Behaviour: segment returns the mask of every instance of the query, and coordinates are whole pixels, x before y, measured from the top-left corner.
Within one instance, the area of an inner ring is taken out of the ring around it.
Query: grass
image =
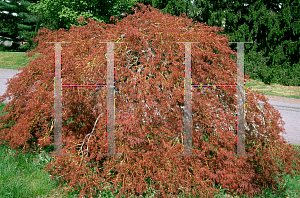
[[[29,153],[25,155],[21,153],[18,157],[14,158],[14,154],[22,149],[16,149],[12,150],[9,145],[0,145],[0,158],[1,156],[0,165],[0,191],[1,197],[36,197],[41,198],[48,197],[78,197],[79,191],[78,192],[71,190],[69,191],[68,196],[63,195],[62,190],[58,191],[57,189],[60,183],[64,189],[66,187],[66,183],[61,183],[58,179],[54,180],[50,180],[50,174],[41,169],[54,158],[47,157],[48,151],[43,149],[40,153]],[[256,80],[251,80],[246,83],[246,87],[251,87],[264,93],[264,94],[271,95],[294,98],[300,98],[300,87],[287,87],[275,84],[268,86],[261,82]],[[281,185],[288,190],[284,193],[275,193],[268,189],[264,189],[263,195],[257,196],[255,197],[287,197],[291,198],[296,197],[300,197],[300,174],[293,179],[288,175],[284,176],[284,181],[286,181],[286,185]],[[26,54],[23,52],[0,52],[0,68],[11,69],[18,69],[26,66],[29,61],[29,57],[23,58]],[[115,193],[113,193],[109,190],[97,193],[97,197],[115,197]],[[214,197],[235,197],[226,194],[226,190],[219,186],[214,187],[220,189],[222,193],[214,195]],[[155,196],[155,192],[147,192],[147,197]],[[0,104],[0,116],[2,111],[6,104]],[[293,145],[297,149],[300,153],[300,146]],[[178,197],[184,197],[182,195]]]
[[[0,166],[0,191],[1,197],[47,197],[47,195],[53,195],[53,191],[58,188],[57,181],[52,180],[47,172],[42,170],[42,163],[49,159],[45,157],[38,163],[36,162],[37,156],[31,153],[24,156],[23,153],[15,158],[14,157],[16,150],[11,150],[9,146],[1,145],[0,148],[0,157],[1,161]]]
[[[265,95],[277,96],[291,98],[300,99],[300,86],[285,86],[274,83],[271,83],[271,85],[267,85],[261,81],[259,80],[254,80],[250,79],[245,83],[245,87],[250,87],[255,90],[262,92]]]
[[[20,68],[22,68],[28,65],[29,61],[29,60],[33,60],[38,55],[34,55],[34,57],[27,57],[25,52],[0,52],[0,68],[7,69],[12,69],[16,70]],[[25,59],[24,57],[25,55]]]

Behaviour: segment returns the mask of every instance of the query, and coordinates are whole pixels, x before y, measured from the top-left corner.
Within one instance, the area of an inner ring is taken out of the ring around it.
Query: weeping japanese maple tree
[[[284,173],[294,174],[290,170],[300,171],[299,154],[278,133],[284,133],[283,122],[279,112],[273,108],[262,94],[247,87],[245,102],[245,151],[254,156],[229,156],[236,153],[236,106],[237,100],[235,87],[192,87],[192,94],[192,153],[199,156],[177,156],[184,153],[183,133],[185,62],[185,46],[182,42],[198,42],[191,45],[192,59],[192,84],[236,84],[237,64],[235,58],[238,54],[231,50],[226,35],[221,34],[222,29],[193,21],[184,16],[179,17],[163,14],[159,10],[139,4],[134,14],[112,24],[100,23],[89,19],[87,26],[73,27],[69,30],[51,31],[47,29],[40,30],[35,40],[39,47],[27,54],[29,56],[39,53],[39,57],[30,62],[16,77],[10,80],[7,91],[1,98],[2,103],[6,97],[13,97],[4,110],[9,112],[1,117],[1,140],[6,141],[14,148],[24,146],[24,152],[28,152],[32,149],[41,149],[54,143],[54,45],[45,42],[71,42],[62,44],[62,84],[106,84],[107,72],[107,44],[102,42],[119,42],[114,44],[115,84],[115,153],[123,156],[99,156],[107,153],[106,108],[107,87],[62,87],[62,128],[63,152],[71,156],[58,156],[46,166],[45,170],[50,171],[53,178],[58,175],[62,181],[68,181],[70,186],[80,190],[80,196],[87,194],[91,196],[111,184],[115,188],[120,187],[120,194],[140,196],[150,188],[158,191],[160,196],[173,196],[183,192],[194,195],[211,196],[219,191],[213,185],[219,185],[231,192],[249,195],[260,193],[266,185],[278,190],[279,183]],[[259,100],[265,103],[263,111],[259,107]]]

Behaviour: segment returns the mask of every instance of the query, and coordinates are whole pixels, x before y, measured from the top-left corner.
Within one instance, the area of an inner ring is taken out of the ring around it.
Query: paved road
[[[5,92],[7,87],[6,82],[7,84],[8,79],[13,78],[17,73],[21,72],[21,71],[9,69],[0,69],[0,95],[2,96]],[[4,103],[8,103],[9,101],[7,98],[4,102]]]
[[[287,134],[280,134],[291,144],[300,145],[300,123],[299,125],[300,117],[300,99],[294,99],[279,97],[269,96],[265,96],[269,99],[269,103],[274,106],[274,108],[278,110],[280,113],[285,123],[285,129]],[[7,85],[5,85],[8,79],[14,77],[20,71],[8,69],[0,69],[0,95],[4,95]],[[10,101],[6,100],[5,102],[6,104]]]
[[[285,126],[286,134],[281,134],[288,142],[288,143],[296,145],[300,145],[300,99],[294,99],[281,97],[273,96],[266,96],[269,100],[269,102],[275,109],[279,111],[285,124]]]

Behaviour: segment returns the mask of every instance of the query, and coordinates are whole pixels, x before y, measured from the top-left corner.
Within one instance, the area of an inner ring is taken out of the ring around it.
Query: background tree
[[[28,9],[33,13],[40,15],[42,18],[43,23],[44,21],[43,27],[47,28],[51,30],[57,30],[61,28],[68,30],[70,29],[71,25],[80,25],[76,22],[80,16],[84,16],[85,19],[92,18],[97,21],[108,23],[113,23],[109,20],[111,16],[122,18],[123,11],[125,11],[129,14],[133,13],[132,7],[137,5],[131,0],[105,0],[101,1],[91,0],[43,0],[36,3],[31,4]]]
[[[37,1],[30,0],[23,0],[19,1],[15,0],[6,1],[2,0],[0,3],[0,14],[1,18],[0,25],[0,41],[3,42],[7,40],[12,42],[12,46],[8,47],[1,44],[2,50],[15,51],[24,51],[29,48],[32,43],[30,38],[35,35],[38,30],[40,25],[38,16],[30,14],[30,12],[26,8],[32,3]],[[29,45],[20,48],[19,42],[23,41],[30,42]]]

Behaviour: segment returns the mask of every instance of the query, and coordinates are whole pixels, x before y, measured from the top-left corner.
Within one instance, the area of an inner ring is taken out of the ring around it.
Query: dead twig
[[[98,37],[103,35],[98,35],[92,38],[91,39],[97,38]]]
[[[97,118],[94,124],[94,126],[92,132],[86,135],[84,139],[82,145],[81,143],[80,153],[83,153],[83,150],[82,149],[85,142],[85,140],[87,137],[88,135],[89,137],[87,141],[88,143],[89,141],[89,140],[94,131],[94,130],[99,118],[102,114],[100,114]],[[87,149],[86,158],[88,154],[88,144],[87,146]]]

